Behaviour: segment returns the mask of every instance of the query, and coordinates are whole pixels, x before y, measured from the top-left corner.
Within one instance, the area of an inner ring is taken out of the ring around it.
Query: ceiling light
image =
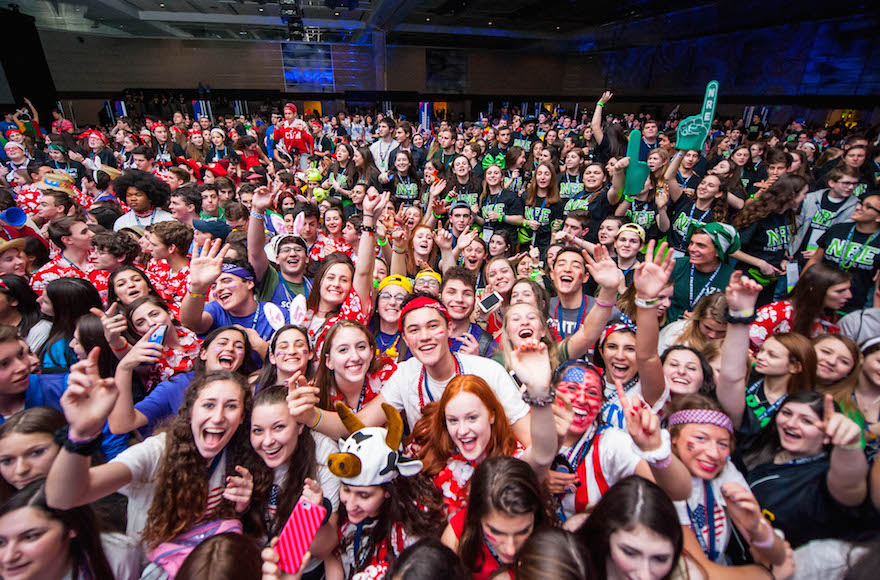
[[[493,22],[492,21],[488,21],[488,25],[491,26],[492,26]]]
[[[259,12],[264,12],[264,8],[260,7],[262,8],[259,8]]]
[[[159,5],[161,8],[165,8],[166,5],[164,3],[160,3]]]
[[[430,17],[426,18],[426,22],[430,22],[430,18],[428,18]]]
[[[336,16],[340,16],[340,13],[339,12],[335,12],[334,15]]]

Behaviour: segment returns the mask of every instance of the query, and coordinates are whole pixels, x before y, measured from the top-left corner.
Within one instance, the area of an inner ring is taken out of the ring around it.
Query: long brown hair
[[[366,338],[372,353],[377,353],[377,346],[374,335],[361,323],[351,320],[341,320],[332,326],[328,331],[324,340],[319,358],[317,362],[317,370],[313,385],[319,389],[319,400],[318,407],[327,410],[334,410],[330,400],[331,396],[338,391],[334,372],[329,369],[326,364],[335,336],[344,328],[354,328],[362,332]],[[367,371],[367,376],[379,371],[381,367],[380,358],[374,355]]]
[[[413,244],[414,236],[416,232],[422,229],[427,229],[429,233],[433,232],[432,228],[424,224],[419,224],[415,226],[410,234],[406,250],[406,261],[407,273],[413,275],[417,274],[419,270],[415,255]],[[432,239],[432,248],[428,258],[428,266],[434,267],[438,251],[438,246]]]
[[[824,303],[827,292],[833,286],[850,281],[851,277],[849,273],[820,262],[804,271],[795,285],[789,298],[793,309],[793,318],[791,324],[791,331],[806,336],[812,336],[812,328],[816,320],[822,317],[825,312]]]
[[[487,458],[475,471],[470,481],[471,487],[470,500],[462,533],[459,540],[459,554],[467,567],[474,571],[482,569],[485,563],[482,549],[484,538],[482,527],[482,518],[495,511],[511,516],[534,515],[533,532],[545,526],[553,526],[557,524],[557,517],[546,487],[540,484],[534,471],[527,463],[507,455]]]
[[[432,478],[445,468],[450,457],[454,454],[456,447],[450,436],[446,425],[445,410],[450,401],[461,392],[471,393],[476,396],[488,410],[493,422],[490,427],[491,435],[485,453],[487,457],[512,455],[516,449],[516,439],[510,426],[503,407],[486,381],[476,375],[459,375],[451,380],[437,403],[427,405],[423,411],[423,416],[413,428],[413,440],[422,443],[420,455],[424,465],[423,473]]]
[[[709,340],[700,328],[700,321],[704,319],[710,319],[722,324],[727,325],[727,311],[728,307],[726,297],[723,292],[716,292],[700,299],[695,306],[693,311],[684,328],[683,332],[673,344],[680,345],[688,345],[702,352]]]
[[[549,170],[551,174],[551,182],[547,190],[546,200],[548,204],[554,204],[561,201],[557,178],[557,172],[550,163],[542,162],[536,166],[526,190],[527,197],[524,205],[532,207],[537,204],[538,196],[537,194],[538,188],[536,176],[538,168],[543,166]]]
[[[204,388],[218,381],[230,381],[239,386],[242,394],[242,422],[223,451],[226,455],[226,470],[228,475],[236,475],[235,465],[246,465],[246,459],[251,453],[248,437],[252,398],[250,390],[241,376],[227,371],[214,371],[195,381],[186,389],[184,401],[177,415],[168,426],[164,453],[155,483],[156,491],[148,513],[148,520],[143,532],[143,540],[151,549],[173,538],[204,519],[209,489],[210,469],[209,464],[199,452],[196,446],[191,425],[192,412],[199,395]],[[216,518],[229,518],[236,517],[233,504],[223,498],[211,517]]]
[[[858,382],[861,371],[861,354],[858,346],[856,342],[847,336],[840,334],[831,334],[827,333],[818,336],[811,341],[815,349],[819,344],[831,340],[836,340],[843,344],[849,352],[853,362],[852,370],[841,380],[831,385],[819,385],[817,376],[817,385],[821,391],[831,393],[841,407],[853,406],[852,392]]]
[[[313,312],[317,312],[320,302],[321,287],[327,271],[333,266],[337,264],[344,264],[349,268],[352,278],[352,286],[350,291],[354,291],[354,280],[355,268],[350,258],[343,253],[335,252],[324,259],[319,270],[313,280],[312,290],[309,295],[306,301],[307,309]],[[338,313],[341,308],[341,303],[336,309],[334,313]]]
[[[811,340],[802,335],[794,333],[774,334],[766,340],[776,339],[789,352],[789,363],[802,366],[799,372],[789,374],[787,382],[786,393],[790,395],[794,393],[815,391],[815,386],[817,359]]]
[[[808,185],[802,177],[792,174],[785,174],[766,190],[758,192],[755,197],[747,201],[744,208],[737,216],[733,224],[736,229],[741,230],[757,222],[773,213],[783,215],[787,220],[792,230],[796,230],[794,209],[784,207],[797,197],[798,193]]]
[[[250,516],[246,523],[255,527],[259,536],[274,537],[280,533],[301,495],[306,478],[317,479],[316,446],[311,430],[304,426],[297,439],[295,451],[291,455],[287,464],[287,474],[278,492],[276,510],[270,522],[268,516],[269,512],[268,504],[274,479],[273,471],[258,457],[251,462],[253,466],[251,470],[254,480],[252,499],[248,511]],[[264,387],[254,398],[254,408],[269,405],[280,405],[287,409],[287,401],[288,387],[276,386]]]

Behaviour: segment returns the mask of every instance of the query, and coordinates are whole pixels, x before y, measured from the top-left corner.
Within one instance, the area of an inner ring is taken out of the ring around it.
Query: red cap
[[[295,104],[291,103],[288,103],[284,105],[283,110],[285,110],[290,109],[295,115],[297,112],[297,108]]]

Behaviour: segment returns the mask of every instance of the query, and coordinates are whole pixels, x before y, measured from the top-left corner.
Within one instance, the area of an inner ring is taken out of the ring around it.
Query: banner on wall
[[[433,102],[433,112],[435,116],[442,119],[446,119],[447,107],[447,102]]]
[[[419,102],[419,122],[420,130],[430,132],[431,128],[431,102]]]
[[[311,111],[318,115],[319,117],[323,115],[322,110],[322,105],[320,101],[304,101],[304,111]]]
[[[312,43],[283,42],[281,46],[282,50],[282,66],[286,90],[290,92],[335,92],[334,72],[331,49],[330,47]]]

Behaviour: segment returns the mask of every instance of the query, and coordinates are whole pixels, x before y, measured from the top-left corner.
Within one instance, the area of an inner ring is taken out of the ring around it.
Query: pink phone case
[[[275,548],[279,556],[279,567],[287,573],[296,573],[301,565],[304,555],[308,550],[326,514],[326,510],[323,506],[314,504],[304,498],[300,498],[280,535]]]

